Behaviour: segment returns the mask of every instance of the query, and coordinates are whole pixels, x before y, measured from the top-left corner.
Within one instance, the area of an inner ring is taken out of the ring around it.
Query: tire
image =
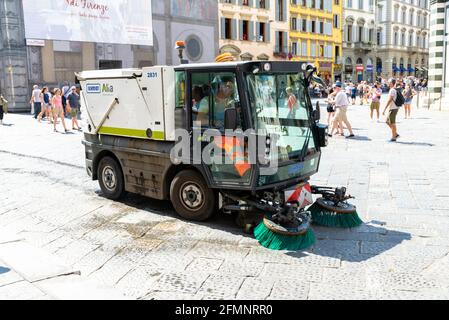
[[[98,168],[98,178],[101,189],[105,197],[111,200],[118,200],[123,197],[125,193],[124,186],[124,182],[123,173],[121,167],[118,162],[114,159],[110,157],[105,157],[101,159]]]
[[[187,170],[179,173],[174,179],[171,184],[170,193],[170,197],[175,210],[180,216],[188,220],[195,221],[204,221],[210,218],[214,214],[216,206],[215,201],[216,197],[214,191],[209,188],[201,175],[195,171],[191,170]]]

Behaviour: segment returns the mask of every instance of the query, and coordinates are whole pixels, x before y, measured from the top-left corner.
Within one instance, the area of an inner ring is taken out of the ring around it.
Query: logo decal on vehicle
[[[87,93],[92,93],[97,94],[101,93],[101,85],[99,84],[88,84],[87,83],[86,88]]]

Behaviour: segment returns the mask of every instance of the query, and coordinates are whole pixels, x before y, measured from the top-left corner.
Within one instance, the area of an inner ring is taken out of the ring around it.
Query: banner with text
[[[41,39],[120,44],[127,44],[153,46],[152,11],[151,0],[30,0],[22,0],[24,12],[26,39]]]

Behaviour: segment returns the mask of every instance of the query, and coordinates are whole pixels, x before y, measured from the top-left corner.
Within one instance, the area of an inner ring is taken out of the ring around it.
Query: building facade
[[[343,46],[344,68],[344,79],[346,80],[359,82],[363,80],[372,82],[375,77],[375,64],[377,56],[377,46],[376,39],[377,29],[375,19],[375,5],[374,0],[344,0],[344,29]]]
[[[10,103],[10,109],[14,112],[30,111],[29,101],[31,94],[31,89],[34,84],[50,86],[50,88],[61,87],[65,80],[72,84],[76,81],[74,73],[85,70],[139,67],[157,65],[168,65],[179,64],[178,53],[175,49],[175,42],[179,40],[186,41],[185,58],[192,62],[212,62],[218,53],[218,45],[215,40],[218,36],[218,5],[216,0],[195,0],[188,3],[182,0],[152,1],[153,23],[153,46],[63,41],[31,39],[25,39],[25,30],[24,13],[21,1],[0,0],[0,89]]]
[[[449,110],[449,1],[445,0],[433,0],[431,3],[430,46],[429,53],[430,57],[429,72],[429,90],[428,94],[429,98],[428,104],[432,109],[439,110]]]
[[[288,17],[287,0],[219,0],[219,7],[220,33],[219,41],[220,53],[231,53],[236,60],[248,61],[253,60],[283,60],[288,59]]]
[[[429,0],[378,0],[376,13],[377,27],[377,47],[376,70],[379,76],[388,77],[412,76],[423,77],[427,76],[429,60],[429,45],[430,5]]]
[[[315,64],[319,71],[321,77],[328,81],[334,81],[342,78],[342,23],[343,11],[342,0],[291,0],[290,7],[290,50],[295,61],[304,61]]]

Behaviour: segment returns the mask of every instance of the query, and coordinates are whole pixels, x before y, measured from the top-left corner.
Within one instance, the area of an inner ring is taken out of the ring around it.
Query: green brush
[[[352,205],[345,202],[341,202],[338,206],[334,206],[333,202],[325,199],[321,198],[310,207],[308,209],[312,214],[312,220],[314,224],[327,227],[344,228],[354,228],[359,226],[363,224],[363,222],[360,218],[357,212],[356,207]]]
[[[289,230],[278,225],[266,217],[263,222],[258,225],[255,229],[254,234],[259,243],[266,248],[273,250],[282,250],[295,251],[307,249],[315,244],[316,239],[314,233],[309,227],[309,222],[307,222],[300,227]]]

